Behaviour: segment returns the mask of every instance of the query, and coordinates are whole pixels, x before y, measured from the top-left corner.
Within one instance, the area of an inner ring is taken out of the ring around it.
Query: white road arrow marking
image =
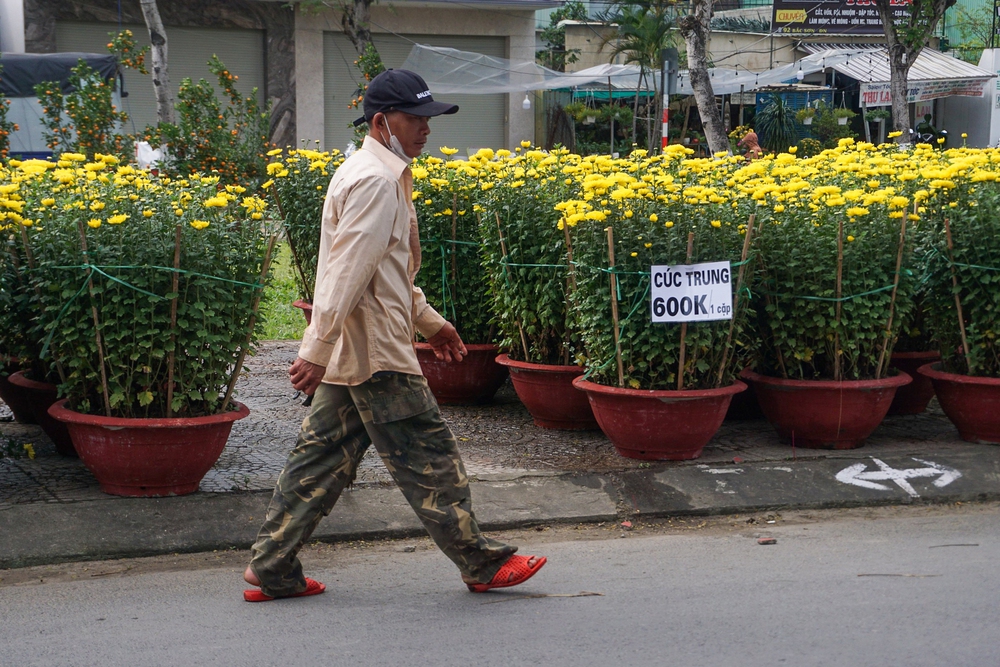
[[[915,499],[920,496],[907,480],[916,478],[933,477],[938,477],[932,482],[936,487],[941,488],[960,478],[962,474],[954,468],[916,458],[912,459],[928,466],[923,468],[899,469],[893,468],[878,458],[872,457],[879,470],[867,471],[867,464],[863,463],[854,464],[837,473],[836,478],[840,482],[874,490],[891,490],[889,486],[877,482],[884,481],[893,482]]]

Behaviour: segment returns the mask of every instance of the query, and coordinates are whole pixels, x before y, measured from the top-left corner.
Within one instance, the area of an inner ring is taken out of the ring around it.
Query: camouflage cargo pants
[[[278,481],[264,523],[253,546],[251,567],[262,583],[261,590],[270,596],[284,596],[303,591],[306,585],[297,553],[323,517],[329,514],[344,488],[354,480],[357,467],[369,445],[373,444],[393,478],[439,548],[456,564],[463,574],[481,582],[488,582],[517,549],[482,536],[472,511],[468,479],[453,436],[440,415],[437,404],[423,376],[395,373],[380,373],[357,387],[322,384],[315,394],[312,406]]]

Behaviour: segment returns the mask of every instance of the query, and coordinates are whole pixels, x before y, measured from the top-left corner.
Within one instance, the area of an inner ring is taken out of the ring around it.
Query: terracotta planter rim
[[[739,380],[734,380],[733,384],[719,388],[700,390],[651,390],[613,387],[588,381],[581,376],[573,380],[573,386],[579,390],[623,397],[666,399],[673,398],[688,399],[707,398],[739,393],[747,389],[747,385]]]
[[[925,351],[892,352],[891,358],[906,359],[922,359],[920,358],[936,359],[940,358],[940,353],[935,350],[929,350]]]
[[[491,349],[497,349],[496,344],[472,344],[466,343],[465,346],[469,351],[487,351]],[[433,346],[425,342],[417,342],[413,344],[419,349],[431,351],[433,350]]]
[[[249,415],[250,411],[246,405],[238,402],[233,402],[237,409],[218,414],[196,417],[154,418],[126,418],[84,414],[68,409],[65,405],[68,399],[61,399],[48,408],[48,412],[51,417],[67,424],[78,424],[110,428],[143,428],[147,429],[162,428],[171,428],[191,426],[204,426],[236,421]]]
[[[847,388],[861,390],[903,386],[912,382],[912,377],[904,372],[900,371],[894,376],[889,376],[876,380],[845,380],[841,381],[825,380],[808,380],[786,379],[762,375],[745,368],[740,374],[741,377],[756,383],[767,385],[797,388],[806,388],[836,390]]]
[[[292,303],[292,306],[299,308],[304,310],[307,309],[311,310],[313,306],[311,302],[303,299],[298,299]]]
[[[57,389],[55,384],[33,380],[25,376],[25,372],[24,370],[9,374],[8,377],[12,384],[23,387],[36,390],[47,390],[51,391]]]
[[[513,369],[522,370],[538,370],[553,373],[581,374],[586,371],[583,367],[576,365],[564,365],[542,364],[531,362],[524,362],[510,359],[507,354],[500,354],[496,359],[496,363]]]
[[[933,362],[923,365],[918,369],[918,373],[927,377],[933,380],[943,380],[967,384],[971,384],[985,386],[1000,386],[1000,378],[996,378],[981,376],[975,376],[951,373],[940,370],[941,362]]]

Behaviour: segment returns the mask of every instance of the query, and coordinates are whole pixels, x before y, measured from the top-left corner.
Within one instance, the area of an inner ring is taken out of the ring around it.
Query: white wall
[[[25,49],[23,0],[0,0],[0,51],[11,53],[24,53]]]
[[[506,36],[508,45],[507,58],[535,62],[535,11],[505,8],[501,11],[467,8],[463,5],[449,6],[421,6],[408,4],[372,5],[371,12],[373,33]],[[334,10],[304,11],[296,4],[296,79],[297,139],[301,141],[323,137],[324,104],[327,98],[323,89],[323,31],[341,32],[340,14]],[[522,109],[524,95],[507,95],[506,142],[508,147],[515,147],[523,140],[534,141],[534,111]]]

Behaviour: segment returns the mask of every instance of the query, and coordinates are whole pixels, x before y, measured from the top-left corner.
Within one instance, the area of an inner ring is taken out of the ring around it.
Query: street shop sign
[[[651,322],[675,323],[732,320],[732,274],[730,261],[722,261],[685,265],[655,265],[650,268]]]
[[[938,79],[908,82],[907,95],[907,103],[913,103],[951,96],[959,96],[982,97],[987,85],[990,81],[989,77],[965,79]],[[890,82],[862,82],[860,87],[861,101],[866,107],[887,106],[892,104],[891,86]]]
[[[874,0],[773,0],[771,32],[777,34],[818,35],[824,34],[835,35],[884,35],[882,21],[875,4]],[[891,0],[894,21],[898,24],[909,17],[910,0]]]

